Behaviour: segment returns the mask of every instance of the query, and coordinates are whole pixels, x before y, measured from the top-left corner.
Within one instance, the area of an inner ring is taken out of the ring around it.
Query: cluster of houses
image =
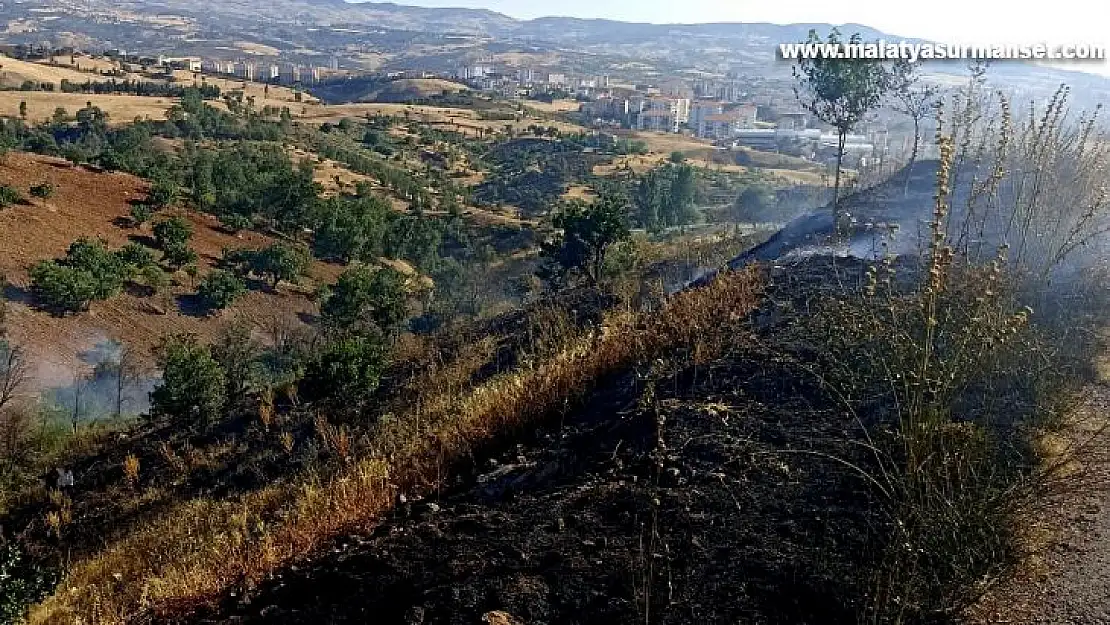
[[[586,118],[596,122],[611,122],[641,130],[678,133],[685,127],[698,137],[721,141],[734,137],[743,129],[756,128],[758,120],[758,107],[751,103],[731,103],[720,100],[704,100],[658,94],[652,95],[641,93],[621,93],[614,90],[582,105],[581,111]]]
[[[596,126],[618,126],[647,131],[676,133],[685,132],[710,140],[720,147],[743,147],[790,154],[811,159],[820,159],[835,153],[838,143],[837,135],[811,126],[811,115],[788,103],[733,93],[747,100],[738,102],[718,97],[699,97],[685,87],[664,84],[656,87],[638,87],[634,90],[609,89],[581,105],[580,111],[585,120]],[[845,149],[850,156],[868,159],[876,154],[876,144],[885,144],[886,139],[870,132],[866,134],[852,134],[847,137]]]

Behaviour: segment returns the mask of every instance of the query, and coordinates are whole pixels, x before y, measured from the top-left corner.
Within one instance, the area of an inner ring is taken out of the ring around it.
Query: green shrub
[[[97,239],[80,238],[71,245],[66,256],[58,261],[42,261],[31,269],[32,290],[41,306],[59,313],[85,311],[92,301],[105,300],[119,293],[125,280],[130,279],[140,267],[128,261],[142,255],[140,251],[129,246],[118,252],[110,252],[103,242]]]
[[[321,401],[341,401],[348,405],[356,405],[367,399],[378,387],[381,375],[386,363],[386,349],[380,338],[366,335],[348,337],[328,344],[310,361],[301,384],[302,394],[309,399]]]
[[[156,292],[170,285],[170,277],[159,266],[152,264],[141,267],[138,271],[138,278],[149,288]]]
[[[357,266],[345,271],[327,293],[321,311],[324,324],[333,330],[357,332],[376,327],[385,332],[393,331],[407,316],[405,276],[390,268],[376,269],[365,266]]]
[[[59,264],[53,261],[42,261],[34,266],[30,272],[33,293],[40,306],[59,313],[84,311],[95,298],[97,290],[95,280],[88,272]]]
[[[31,186],[29,191],[32,196],[41,199],[47,199],[53,196],[56,189],[54,185],[47,181]]]
[[[159,365],[163,372],[162,382],[151,394],[151,416],[165,416],[189,426],[208,426],[220,418],[226,405],[226,378],[225,373],[213,356],[208,346],[199,344],[195,336],[187,335],[172,338],[163,346],[159,359]]]
[[[110,252],[102,240],[83,237],[72,243],[62,263],[69,267],[87,272],[92,278],[95,285],[94,298],[100,300],[107,299],[117,294],[132,271],[117,253]]]
[[[137,270],[141,270],[147,267],[155,265],[155,255],[153,251],[145,246],[135,242],[130,242],[118,251],[117,254],[121,261]]]
[[[252,226],[252,222],[250,218],[238,213],[228,213],[220,216],[219,220],[222,227],[229,232],[234,233],[248,229]]]
[[[0,208],[6,207],[14,204],[23,202],[24,198],[18,190],[11,186],[6,184],[0,184]]]
[[[179,188],[177,184],[171,180],[164,178],[160,178],[154,181],[148,193],[146,203],[156,209],[163,209],[172,206],[177,200],[179,193]]]
[[[217,269],[209,273],[201,283],[198,289],[198,295],[209,310],[221,310],[228,307],[247,292],[246,286],[242,279],[231,272]]]
[[[153,230],[155,238],[159,247],[164,250],[168,251],[171,247],[185,247],[191,238],[193,233],[192,225],[185,219],[179,216],[174,216],[156,223]]]
[[[29,606],[41,600],[53,590],[57,580],[56,574],[28,561],[19,546],[14,543],[0,544],[0,625],[13,625],[23,622]]]
[[[275,288],[281,281],[294,282],[307,270],[311,257],[307,249],[302,246],[278,242],[267,248],[249,254],[249,266],[252,273],[266,280]]]
[[[186,266],[195,264],[199,258],[195,251],[184,244],[173,244],[164,248],[164,259],[167,264],[175,268],[181,268]]]
[[[148,222],[153,217],[154,211],[149,205],[142,203],[137,203],[132,205],[130,212],[131,217],[136,227],[139,227]]]

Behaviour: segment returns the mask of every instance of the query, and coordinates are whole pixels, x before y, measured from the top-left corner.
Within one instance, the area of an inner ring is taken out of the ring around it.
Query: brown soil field
[[[82,236],[102,238],[112,249],[151,235],[149,228],[135,229],[128,227],[129,201],[144,198],[148,187],[143,180],[123,173],[97,173],[56,159],[13,152],[0,163],[0,181],[25,192],[30,185],[49,180],[57,189],[49,200],[36,199],[0,210],[0,273],[5,273],[12,286],[8,289],[9,304],[8,327],[14,341],[31,351],[38,387],[69,383],[79,362],[78,354],[107,339],[119,340],[148,354],[168,334],[187,332],[211,339],[231,318],[242,317],[261,324],[276,320],[296,324],[316,309],[307,296],[313,283],[333,281],[342,268],[314,262],[304,286],[281,285],[276,293],[258,289],[212,319],[198,314],[191,294],[196,290],[189,277],[179,272],[168,294],[150,297],[127,291],[107,301],[94,303],[89,312],[59,318],[33,308],[29,292],[28,268],[38,261],[62,256],[72,241]],[[191,244],[200,256],[201,277],[226,248],[261,248],[272,242],[270,237],[252,232],[234,236],[217,229],[217,221],[210,216],[186,212],[195,229]]]

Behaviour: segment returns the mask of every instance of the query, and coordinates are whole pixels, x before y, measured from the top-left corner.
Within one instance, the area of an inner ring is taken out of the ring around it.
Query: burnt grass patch
[[[193,615],[191,622],[471,624],[493,609],[506,611],[525,623],[857,623],[867,609],[869,593],[892,532],[891,520],[858,469],[869,469],[863,431],[792,360],[748,337],[739,337],[730,354],[707,363],[632,371],[607,382],[582,405],[556,417],[543,429],[490,447],[454,470],[452,484],[436,494],[401,497],[392,515],[367,536],[345,536],[307,562],[284,569],[257,588],[240,588],[212,613]]]

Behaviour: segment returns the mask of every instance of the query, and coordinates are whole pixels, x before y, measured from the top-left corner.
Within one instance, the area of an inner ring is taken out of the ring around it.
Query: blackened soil
[[[370,536],[349,536],[299,566],[285,569],[261,587],[230,597],[217,613],[195,618],[193,622],[436,624],[477,624],[488,611],[503,610],[526,624],[715,623],[857,623],[887,528],[859,473],[829,456],[867,465],[854,442],[859,430],[788,365],[749,346],[733,357],[663,377],[648,392],[644,378],[629,374],[529,442],[477,460],[450,490],[419,500],[408,500]]]

